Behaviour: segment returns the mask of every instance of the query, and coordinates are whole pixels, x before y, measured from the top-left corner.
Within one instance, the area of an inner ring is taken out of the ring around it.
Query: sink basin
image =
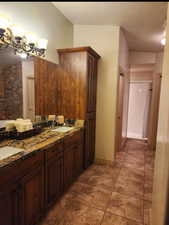
[[[9,157],[17,154],[24,151],[24,149],[11,147],[9,146],[4,146],[6,147],[1,147],[0,150],[0,160],[2,160]]]
[[[75,128],[73,127],[61,127],[57,128],[51,131],[62,132],[64,132],[62,133],[67,132],[71,130]]]

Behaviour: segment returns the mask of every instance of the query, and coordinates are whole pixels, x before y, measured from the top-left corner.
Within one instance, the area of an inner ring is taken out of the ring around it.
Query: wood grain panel
[[[63,85],[61,81],[64,77],[64,71],[56,64],[37,57],[34,58],[35,76],[35,109],[36,115],[41,115],[58,114],[63,113],[63,108],[62,110],[63,104],[63,96],[62,91],[63,93]]]
[[[60,49],[58,50],[59,56],[59,65],[58,65],[37,57],[35,59],[35,77],[36,109],[36,115],[62,114],[65,118],[76,119],[81,119],[86,120],[85,145],[86,156],[85,157],[86,165],[88,166],[94,161],[95,149],[95,123],[97,82],[97,64],[100,57],[92,48],[88,47],[79,47],[81,48]],[[70,159],[71,162],[71,156]]]
[[[87,75],[87,53],[85,52],[73,52],[67,53],[63,52],[65,53],[59,53],[60,64],[61,66],[64,71],[64,87],[62,87],[64,97],[63,98],[63,103],[64,115],[67,117],[75,119],[77,118],[80,119],[85,119],[86,107],[87,95],[86,91],[87,79],[86,73]]]

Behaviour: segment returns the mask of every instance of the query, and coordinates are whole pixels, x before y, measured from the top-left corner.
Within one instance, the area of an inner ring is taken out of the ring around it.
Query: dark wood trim
[[[90,46],[85,46],[87,47],[81,47],[69,48],[61,49],[57,49],[57,51],[59,54],[62,53],[66,53],[77,52],[86,51],[98,59],[101,57],[98,53],[95,53],[97,52],[93,50]]]

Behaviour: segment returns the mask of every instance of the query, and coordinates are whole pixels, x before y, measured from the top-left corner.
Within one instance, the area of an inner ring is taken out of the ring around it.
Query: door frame
[[[115,131],[115,156],[117,152],[122,148],[124,147],[127,140],[127,135],[123,139],[122,135],[123,121],[124,101],[125,86],[126,82],[129,87],[129,71],[128,70],[124,70],[120,65],[119,68],[118,73],[117,90],[116,107],[116,114]],[[122,94],[122,98],[121,109],[119,109],[119,98],[120,78],[123,77],[123,85],[122,89],[123,93]],[[127,120],[128,118],[128,102],[127,104]],[[120,139],[119,137],[119,133],[121,134]],[[128,100],[129,94],[127,97],[127,102]],[[128,95],[129,93],[129,88],[128,89]],[[120,110],[120,114],[119,116],[119,112]],[[127,121],[126,122],[127,124]]]

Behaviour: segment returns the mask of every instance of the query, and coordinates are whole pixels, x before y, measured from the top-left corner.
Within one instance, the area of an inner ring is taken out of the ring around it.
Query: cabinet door
[[[84,156],[85,160],[84,159],[85,168],[86,168],[94,162],[95,154],[95,132],[96,118],[96,114],[94,113],[89,113],[91,114],[87,114],[86,124],[85,137],[85,147],[84,151],[85,157]]]
[[[88,83],[87,88],[87,113],[96,111],[96,100],[97,84],[97,59],[93,56],[89,54],[88,55],[88,71],[87,76],[88,80],[87,85]]]
[[[7,189],[1,191],[0,194],[0,225],[17,225],[21,224],[20,203],[20,190],[18,186],[12,187],[9,185]]]
[[[56,158],[47,161],[46,172],[46,207],[48,207],[53,203],[54,203],[56,199],[58,199],[61,195],[63,191],[63,157],[54,157]]]
[[[75,146],[74,149],[74,174],[73,172],[74,178],[76,178],[80,175],[83,170],[83,144],[79,144]]]
[[[68,146],[66,150],[65,148],[64,155],[64,189],[66,190],[70,185],[73,181],[74,176],[73,172],[74,174],[74,146],[70,146],[69,148]]]
[[[43,166],[37,166],[39,167],[35,167],[31,168],[31,172],[23,178],[21,182],[22,188],[22,200],[23,218],[22,225],[33,225],[38,221],[41,216],[43,212],[44,206],[44,170]]]

